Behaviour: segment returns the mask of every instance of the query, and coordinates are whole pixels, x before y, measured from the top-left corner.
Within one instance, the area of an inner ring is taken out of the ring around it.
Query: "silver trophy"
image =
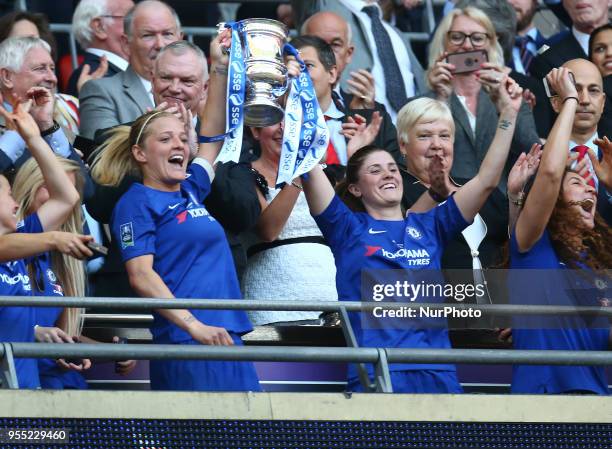
[[[244,106],[244,121],[247,126],[264,127],[278,123],[283,119],[284,110],[278,103],[278,97],[285,93],[287,86],[287,69],[284,63],[283,54],[283,47],[288,37],[288,28],[280,22],[271,19],[253,18],[240,21],[239,32],[242,46],[246,72],[246,96]]]

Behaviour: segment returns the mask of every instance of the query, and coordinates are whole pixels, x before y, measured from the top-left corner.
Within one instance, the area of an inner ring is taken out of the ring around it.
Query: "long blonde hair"
[[[36,211],[32,210],[35,196],[40,187],[44,186],[45,182],[41,171],[35,159],[31,158],[22,165],[17,173],[13,185],[13,195],[19,206],[17,214],[19,220]],[[56,251],[51,251],[51,267],[64,291],[65,296],[85,297],[87,280],[84,262]],[[83,213],[82,213],[80,202],[74,208],[67,219],[58,230],[62,231],[81,234],[83,230]],[[79,308],[66,308],[67,318],[64,331],[73,336],[80,335],[82,328],[82,321],[83,309]],[[76,181],[76,189],[82,195],[84,181],[80,171],[79,164],[70,160],[58,157],[59,162],[67,173],[74,173]],[[29,269],[32,274],[34,268],[30,265]]]
[[[499,44],[494,26],[488,16],[482,10],[470,6],[462,9],[458,8],[454,9],[443,18],[435,32],[429,49],[428,62],[428,71],[433,68],[439,56],[445,51],[447,35],[456,17],[465,16],[473,20],[485,28],[486,32],[489,37],[488,60],[492,63],[503,66],[504,64],[503,53]]]
[[[144,114],[134,121],[132,126],[118,126],[111,131],[111,135],[101,147],[94,153],[91,172],[92,178],[99,184],[109,186],[118,186],[126,176],[132,176],[138,178],[142,178],[141,168],[132,155],[132,147],[145,141],[150,134],[151,124],[159,118],[166,117],[174,117],[171,113],[159,111],[151,111]]]

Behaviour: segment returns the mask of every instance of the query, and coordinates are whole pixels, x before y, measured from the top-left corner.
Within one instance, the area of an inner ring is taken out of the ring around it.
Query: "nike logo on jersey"
[[[372,235],[379,234],[387,232],[386,230],[374,230],[371,228],[369,228],[368,233]]]
[[[169,205],[168,208],[168,209],[173,210],[181,204],[182,203],[177,203],[173,205]]]

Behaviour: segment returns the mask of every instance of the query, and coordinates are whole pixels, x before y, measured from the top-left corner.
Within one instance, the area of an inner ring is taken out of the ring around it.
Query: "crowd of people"
[[[364,274],[388,280],[389,273],[414,283],[478,284],[487,270],[509,268],[508,285],[493,285],[478,302],[525,304],[609,306],[612,253],[612,81],[612,31],[607,0],[592,0],[588,8],[574,0],[549,5],[567,29],[546,39],[533,23],[538,0],[449,0],[428,45],[427,65],[395,25],[418,29],[423,16],[417,1],[393,5],[373,0],[295,0],[275,8],[300,31],[291,41],[310,76],[331,139],[319,163],[307,174],[277,186],[285,123],[245,129],[240,160],[215,163],[224,142],[200,138],[225,134],[230,33],[227,29],[213,38],[206,52],[184,38],[179,16],[171,5],[158,0],[81,0],[74,11],[72,29],[85,56],[60,89],[56,72],[57,48],[45,15],[21,11],[0,17],[0,173],[0,296],[75,296],[220,299],[372,300],[364,286]],[[322,325],[329,317],[319,312],[155,309],[151,329],[154,343],[184,345],[242,345],[241,337],[258,325]],[[518,349],[608,350],[612,337],[607,319],[515,317],[511,326],[498,332]],[[151,360],[151,388],[158,390],[260,391],[257,374],[251,362]],[[83,308],[0,307],[0,341],[96,343],[83,334]],[[364,313],[352,312],[349,318],[359,347],[451,348],[447,320],[417,317],[400,323],[364,320]],[[588,366],[514,366],[512,391],[519,393],[609,394],[604,368]],[[87,388],[83,375],[92,360],[15,360],[19,388]],[[461,393],[462,388],[453,364],[391,364],[391,383],[395,392]],[[348,390],[364,391],[357,366],[348,367]],[[285,60],[290,78],[298,76],[302,66],[292,56]],[[423,295],[412,299],[422,303],[464,300]],[[136,361],[117,361],[117,372],[130,374]],[[442,271],[464,269],[463,276]],[[364,372],[373,381],[373,368]]]

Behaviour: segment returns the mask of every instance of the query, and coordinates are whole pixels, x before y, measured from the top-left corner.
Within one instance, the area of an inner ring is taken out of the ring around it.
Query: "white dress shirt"
[[[330,138],[339,160],[342,165],[346,166],[348,157],[347,156],[347,145],[345,137],[341,134],[342,128],[342,120],[345,114],[338,109],[332,100],[328,108],[323,115],[330,118],[326,120],[326,124],[330,133]]]
[[[152,90],[152,85],[151,81],[148,80],[137,74],[143,85],[151,101],[151,104],[155,105],[155,102]]]
[[[571,29],[573,35],[578,42],[582,48],[585,54],[588,55],[589,41],[590,35],[579,31],[573,26],[572,27],[572,31]]]
[[[397,113],[387,99],[387,95],[383,68],[379,58],[373,34],[371,30],[371,19],[367,14],[361,11],[365,6],[376,5],[382,17],[382,12],[377,4],[362,0],[338,0],[343,4],[358,18],[366,35],[370,51],[373,57],[374,64],[370,71],[374,78],[376,91],[375,100],[384,104],[394,124],[396,123]],[[402,75],[406,92],[407,99],[415,95],[415,87],[414,76],[411,69],[410,59],[404,42],[396,30],[388,24],[383,21],[383,25],[390,37],[395,55]]]
[[[109,63],[113,64],[115,66],[121,70],[124,71],[128,68],[129,62],[123,58],[112,52],[106,50],[95,48],[89,48],[85,51],[99,57],[106,56]]]

